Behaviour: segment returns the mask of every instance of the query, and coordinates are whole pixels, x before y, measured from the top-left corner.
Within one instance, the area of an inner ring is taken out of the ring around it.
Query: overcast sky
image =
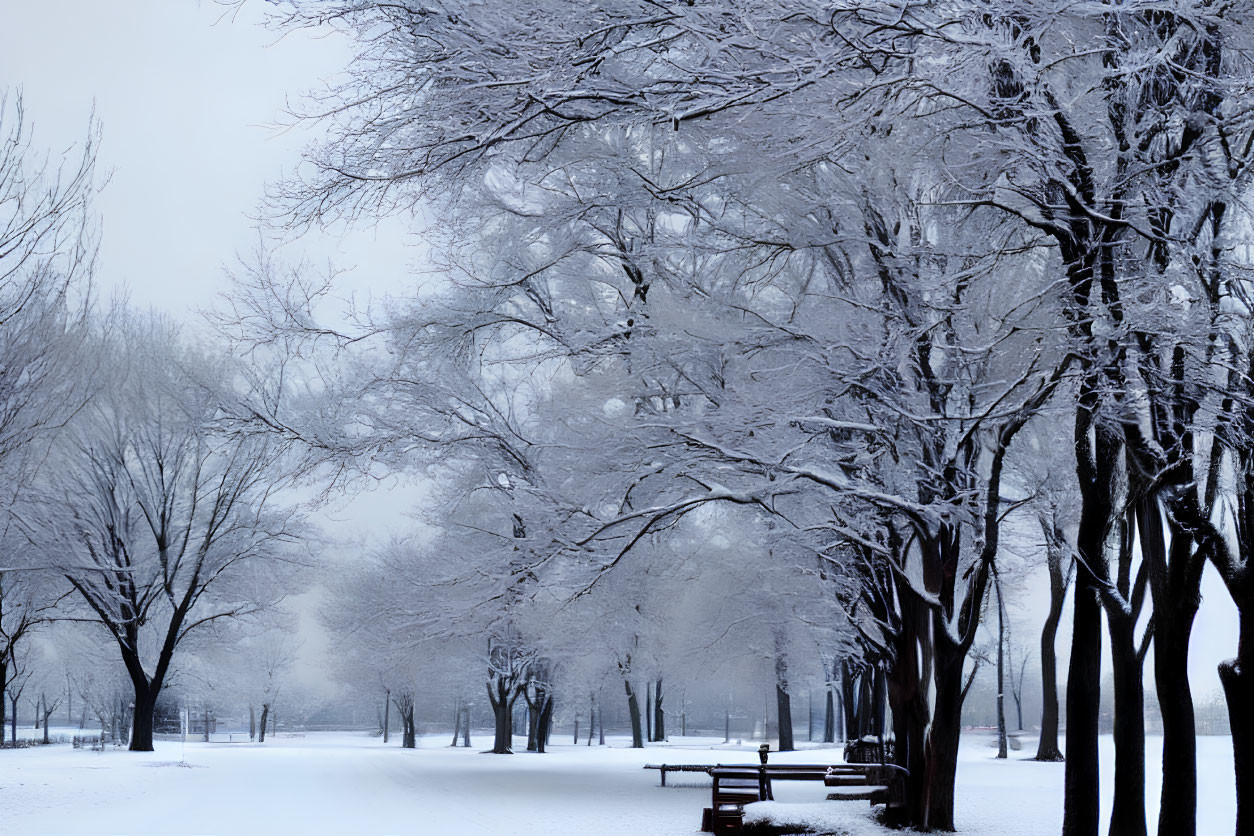
[[[346,42],[301,31],[282,38],[260,25],[264,0],[250,0],[235,13],[209,0],[0,0],[0,87],[21,86],[39,145],[63,148],[83,138],[93,106],[105,132],[99,163],[113,175],[98,204],[104,231],[99,277],[102,288],[128,287],[133,302],[188,318],[225,288],[222,268],[257,243],[253,216],[266,184],[294,166],[314,127],[275,131],[284,120],[285,103],[333,78],[350,57]],[[420,250],[407,245],[397,222],[338,238],[314,233],[285,247],[289,256],[334,254],[342,266],[354,268],[350,280],[355,290],[381,294],[403,287]],[[1207,600],[1194,631],[1190,679],[1199,698],[1220,688],[1214,665],[1236,651],[1235,610],[1210,567],[1202,590]],[[348,528],[401,530],[415,492],[388,488],[331,513]],[[1044,614],[1043,587],[1038,584],[1019,599],[1034,632]],[[1061,665],[1065,670],[1067,627],[1060,634]]]
[[[6,87],[21,87],[39,146],[61,149],[83,138],[93,108],[104,129],[99,163],[112,177],[98,204],[104,231],[99,277],[102,288],[127,286],[135,303],[183,316],[193,308],[209,305],[224,286],[223,268],[256,244],[255,211],[267,183],[293,168],[314,127],[299,126],[286,130],[285,104],[334,77],[351,55],[343,38],[296,31],[283,37],[259,24],[267,4],[252,0],[235,10],[209,0],[0,0],[0,79]],[[351,236],[347,242],[314,234],[289,247],[295,257],[307,251],[318,257],[330,251],[355,270],[352,278],[359,287],[395,288],[413,252],[406,252],[397,226],[387,226],[388,236],[373,230]]]

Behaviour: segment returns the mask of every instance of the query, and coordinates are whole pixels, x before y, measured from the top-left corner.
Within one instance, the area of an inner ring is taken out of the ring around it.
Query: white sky
[[[156,307],[179,317],[194,317],[193,308],[209,306],[226,285],[222,269],[256,244],[253,215],[267,182],[296,166],[301,148],[314,135],[310,129],[274,130],[284,119],[284,105],[336,75],[351,55],[342,40],[301,31],[282,38],[260,26],[264,0],[250,0],[236,13],[207,0],[0,0],[0,87],[21,87],[38,145],[60,150],[82,139],[93,107],[105,130],[99,165],[113,175],[98,203],[104,233],[98,277],[102,289],[127,287],[135,304]],[[406,247],[400,223],[391,223],[340,238],[314,234],[287,246],[289,256],[334,254],[339,265],[354,268],[350,278],[355,291],[379,294],[404,285],[416,250]],[[1208,567],[1202,606],[1192,640],[1191,682],[1200,699],[1219,687],[1215,664],[1236,652],[1236,613],[1213,570]],[[327,515],[345,527],[403,530],[414,489],[387,487]],[[1033,584],[1021,600],[1023,625],[1035,647],[1045,609],[1042,585]],[[1065,669],[1069,625],[1064,621],[1059,643],[1060,673]]]
[[[211,304],[224,285],[223,268],[256,244],[253,216],[266,184],[294,167],[312,131],[304,126],[282,132],[286,101],[298,102],[302,93],[333,77],[351,56],[342,38],[297,31],[282,38],[258,24],[266,7],[263,0],[250,0],[236,11],[209,0],[0,0],[0,86],[22,88],[38,146],[60,150],[83,138],[93,106],[105,132],[98,160],[112,178],[98,203],[104,231],[99,277],[102,288],[127,287],[136,305],[154,306],[177,316]],[[397,286],[413,253],[405,250],[399,225],[389,225],[342,240],[313,235],[295,244],[293,255],[334,253],[344,266],[357,268],[353,278],[360,289]]]
[[[36,147],[52,150],[54,157],[83,140],[93,108],[104,132],[97,163],[110,180],[96,203],[103,230],[97,285],[103,297],[125,288],[135,306],[156,308],[192,323],[228,285],[223,269],[258,245],[254,219],[266,185],[294,167],[316,128],[275,129],[286,124],[285,105],[339,73],[351,55],[343,39],[300,32],[281,37],[260,25],[266,3],[252,0],[236,11],[207,0],[0,0],[0,89],[21,89]],[[283,248],[284,256],[295,261],[306,255],[320,264],[330,255],[340,267],[353,268],[346,281],[353,293],[377,295],[393,291],[409,280],[409,265],[422,255],[407,244],[400,221],[340,237],[313,232]],[[392,481],[360,498],[342,501],[320,514],[325,527],[336,538],[377,541],[412,525],[407,515],[421,489]],[[324,640],[306,605],[302,613],[304,673],[315,683]]]

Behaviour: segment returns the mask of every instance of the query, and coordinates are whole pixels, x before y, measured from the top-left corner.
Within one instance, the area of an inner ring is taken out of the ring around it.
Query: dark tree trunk
[[[469,705],[463,705],[463,711],[462,736],[464,748],[471,748],[470,727],[471,717]]]
[[[515,682],[515,678],[498,673],[492,674],[486,686],[494,717],[494,744],[491,752],[497,754],[512,754],[513,715],[516,700],[521,693],[521,689]]]
[[[130,751],[145,752],[153,752],[153,730],[156,696],[156,692],[150,692],[146,694],[136,694],[132,716]]]
[[[267,726],[270,712],[270,703],[263,703],[259,726],[258,743],[265,743]]]
[[[1005,676],[1004,666],[1005,658],[1005,635],[1004,608],[1001,592],[1000,579],[995,581],[995,590],[997,594],[998,618],[997,673],[996,709],[998,725],[998,759],[1004,759],[1008,757],[1007,733],[1004,702]]]
[[[883,743],[886,732],[887,693],[887,686],[886,665],[878,664],[873,667],[873,698],[871,714],[872,727],[870,732]]]
[[[730,742],[730,709],[725,709],[725,738],[724,743]]]
[[[900,623],[894,642],[895,661],[887,673],[887,689],[892,713],[895,743],[894,758],[896,764],[906,769],[906,821],[918,823],[924,821],[925,793],[926,736],[930,717],[930,708],[927,696],[927,680],[931,675],[930,663],[931,647],[919,628],[927,623],[928,611],[922,604],[907,600],[902,602]]]
[[[6,722],[6,702],[7,672],[8,668],[7,663],[4,659],[0,659],[0,746],[4,741],[4,733]]]
[[[1159,836],[1193,836],[1196,832],[1197,784],[1195,714],[1188,676],[1188,636],[1164,635],[1162,623],[1156,621],[1154,641],[1154,674],[1163,727],[1162,780],[1158,832]],[[1247,711],[1254,703],[1247,703]]]
[[[459,698],[455,703],[454,722],[454,727],[452,739],[450,746],[455,748],[458,744],[459,736],[461,732],[462,712],[462,703]]]
[[[965,652],[937,647],[935,655],[935,706],[925,746],[923,827],[948,831],[954,831],[954,807],[958,749],[961,726],[961,712],[964,694],[962,672]]]
[[[385,696],[383,712],[383,721],[382,740],[385,744],[389,742],[390,728],[390,706],[391,702],[390,693],[390,689],[385,689]]]
[[[776,657],[775,661],[777,713],[779,744],[779,751],[794,751],[794,745],[791,706],[787,673],[787,658],[779,649],[780,641],[777,636],[776,643]]]
[[[1086,578],[1087,571],[1081,568],[1077,580],[1066,702],[1067,717],[1064,821],[1063,836],[1097,836],[1099,824],[1098,732],[1101,654],[1101,608],[1091,581]]]
[[[553,701],[552,696],[546,693],[543,699],[543,703],[538,716],[537,741],[537,753],[545,753],[548,742],[552,719],[553,707]]]
[[[655,683],[653,707],[654,711],[654,739],[657,741],[665,741],[666,737],[663,703],[663,689],[662,680],[660,677]]]
[[[632,734],[632,748],[645,748],[642,736],[642,723],[639,703],[637,695],[628,679],[624,679],[625,692],[627,697]]]
[[[777,708],[779,732],[779,751],[794,751],[794,743],[790,695],[784,687],[777,683],[776,688]]]
[[[18,698],[14,695],[11,699],[12,716],[11,714],[11,741],[16,748],[17,742],[18,708]]]
[[[1148,492],[1138,501],[1137,514],[1143,560],[1148,569],[1154,610],[1153,619],[1154,675],[1163,728],[1162,779],[1158,828],[1158,836],[1194,836],[1196,829],[1197,784],[1195,715],[1188,675],[1188,648],[1191,631],[1200,602],[1200,586],[1204,555],[1194,548],[1194,539],[1173,519],[1169,520],[1172,540],[1169,555],[1163,535],[1163,519],[1157,494]],[[1193,470],[1190,463],[1183,474],[1177,472],[1176,481],[1191,479]]]
[[[1109,832],[1112,836],[1145,836],[1147,829],[1145,810],[1145,745],[1142,668],[1136,652],[1131,618],[1108,619],[1111,637],[1115,711],[1114,726],[1115,761],[1114,789]]]
[[[526,716],[527,720],[527,751],[538,751],[539,714],[540,710],[538,705],[534,705],[529,702],[527,708]]]
[[[825,689],[825,711],[823,733],[823,743],[833,743],[835,740],[835,706],[834,693],[832,688],[829,684]]]
[[[507,699],[502,699],[498,704],[494,704],[495,732],[492,752],[498,754],[512,754],[512,703]]]
[[[645,710],[646,740],[652,742],[656,739],[653,732],[653,713],[651,699],[652,690],[646,681],[646,699]]]
[[[1042,698],[1041,730],[1036,757],[1037,761],[1060,761],[1063,757],[1059,744],[1059,706],[1057,680],[1056,638],[1066,594],[1067,586],[1062,564],[1061,539],[1056,543],[1047,539],[1047,556],[1050,585],[1050,598],[1049,609],[1041,632],[1040,647]],[[1042,520],[1043,527],[1047,524]]]
[[[1220,663],[1219,673],[1228,707],[1234,757],[1237,810],[1235,836],[1254,836],[1254,713],[1251,708],[1254,704],[1254,615],[1251,611],[1251,601],[1241,599],[1238,603],[1240,620],[1240,633],[1237,657]]]
[[[860,722],[860,711],[865,693],[869,690],[866,686],[867,682],[865,671],[857,669],[848,661],[842,663],[842,701],[845,740],[858,740],[866,733]]]
[[[1102,632],[1099,590],[1106,583],[1104,546],[1114,510],[1113,496],[1117,465],[1121,455],[1121,442],[1111,429],[1092,420],[1098,396],[1095,390],[1083,392],[1075,423],[1077,470],[1082,502],[1077,541],[1078,558],[1066,702],[1067,724],[1063,836],[1097,836],[1099,829],[1099,756],[1098,752]],[[1101,383],[1087,380],[1085,385],[1095,387]],[[1090,441],[1090,430],[1094,431],[1096,444]]]
[[[249,708],[249,731],[250,741],[256,739],[257,734],[256,723],[255,706],[250,703]]]
[[[403,727],[402,747],[412,749],[416,748],[416,729],[414,717],[414,704],[412,699],[408,699],[400,706],[400,710]]]

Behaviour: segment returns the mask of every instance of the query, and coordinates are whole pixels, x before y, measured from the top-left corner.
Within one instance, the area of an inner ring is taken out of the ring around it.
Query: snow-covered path
[[[380,834],[461,834],[694,836],[709,790],[681,786],[658,788],[657,773],[639,768],[646,762],[752,762],[755,746],[725,747],[710,739],[685,738],[641,751],[628,749],[620,738],[606,748],[554,744],[549,754],[496,757],[448,747],[446,735],[423,737],[418,750],[404,750],[358,734],[326,733],[276,739],[264,745],[188,742],[182,761],[179,743],[160,742],[154,754],[79,751],[63,746],[0,752],[0,827],[5,835],[106,836],[113,834]],[[961,832],[982,836],[1054,836],[1060,831],[1063,766],[1014,759],[998,763],[982,735],[965,735],[959,772],[958,825]],[[1229,739],[1199,738],[1199,834],[1231,833],[1234,809]],[[852,836],[885,832],[869,824],[866,804],[832,802],[808,808]],[[777,782],[776,796],[783,803],[821,801],[824,788],[807,782]],[[1152,823],[1158,795],[1157,739],[1147,740],[1148,799]],[[772,757],[773,762],[825,762],[840,759],[837,750],[806,750]],[[1111,763],[1110,738],[1103,738],[1104,811],[1108,810]]]

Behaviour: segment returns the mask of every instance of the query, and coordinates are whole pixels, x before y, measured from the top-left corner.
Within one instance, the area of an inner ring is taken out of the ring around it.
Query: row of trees
[[[4,492],[0,539],[0,683],[13,709],[31,677],[49,678],[35,669],[42,655],[35,634],[53,621],[83,622],[95,648],[70,670],[83,684],[80,695],[103,695],[95,713],[112,721],[119,705],[130,710],[131,749],[151,751],[155,703],[177,666],[178,652],[205,637],[221,643],[234,630],[257,634],[283,597],[302,589],[303,527],[297,505],[283,495],[295,472],[271,440],[234,433],[222,418],[241,389],[239,366],[221,353],[196,347],[171,320],[132,311],[121,303],[101,307],[93,297],[96,225],[91,209],[98,130],[94,124],[81,148],[58,163],[37,152],[19,95],[0,98],[0,482]],[[44,715],[51,714],[59,688],[40,699]],[[115,694],[115,675],[124,672],[129,693]],[[74,643],[61,641],[61,656],[74,657]],[[117,660],[111,673],[100,657]]]
[[[1097,718],[1103,613],[1115,674],[1117,764],[1112,833],[1145,832],[1142,662],[1152,648],[1166,742],[1159,833],[1194,832],[1196,768],[1186,652],[1204,564],[1217,567],[1243,617],[1237,657],[1221,669],[1232,715],[1240,830],[1250,817],[1248,551],[1250,339],[1244,202],[1250,159],[1248,23],[1226,3],[1203,0],[1071,4],[1048,0],[849,2],[547,2],[542,5],[438,2],[283,3],[285,25],[338,25],[360,44],[346,81],[320,102],[328,137],[309,151],[302,174],[274,189],[275,218],[300,226],[421,209],[450,281],[374,307],[355,328],[326,323],[329,283],[264,261],[240,277],[232,314],[218,324],[270,365],[237,421],[348,471],[424,467],[439,487],[437,565],[468,561],[440,590],[467,591],[490,645],[490,680],[502,705],[525,679],[520,666],[553,664],[527,621],[550,602],[572,614],[609,588],[625,613],[616,653],[629,698],[638,630],[630,613],[652,597],[649,555],[672,553],[704,565],[710,550],[685,547],[725,528],[762,571],[809,573],[806,593],[764,583],[753,616],[826,605],[827,648],[854,636],[862,660],[885,673],[899,762],[909,769],[909,824],[952,830],[960,716],[984,599],[997,576],[1003,523],[1018,511],[1040,521],[1056,603],[1064,596],[1068,551],[1076,552],[1073,639],[1068,666],[1065,833],[1098,832]],[[401,627],[439,611],[418,593],[393,616]],[[1041,641],[1047,669],[1061,607],[1054,606]],[[1057,756],[1047,732],[1040,755]]]

